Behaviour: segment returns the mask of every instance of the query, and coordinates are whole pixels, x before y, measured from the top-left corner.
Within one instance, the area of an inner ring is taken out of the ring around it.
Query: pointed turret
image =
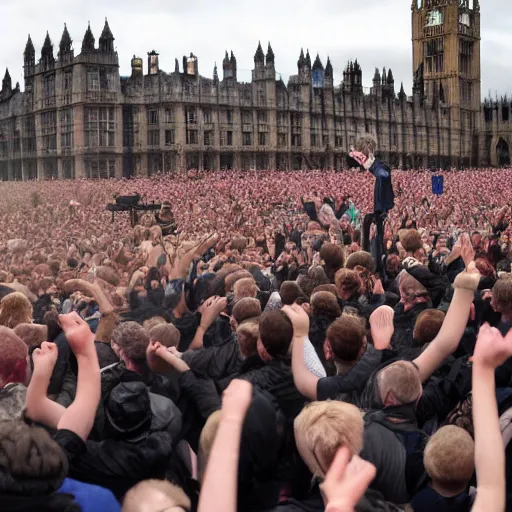
[[[299,69],[300,69],[304,66],[305,62],[305,59],[303,49],[301,49],[301,51],[298,62],[297,63]]]
[[[179,73],[180,72],[179,67],[179,62],[177,58],[175,60],[175,73]]]
[[[99,39],[99,48],[100,52],[105,53],[114,53],[114,41],[115,39],[109,26],[107,18],[105,18],[105,24],[101,35]]]
[[[406,95],[404,89],[403,83],[402,81],[400,90],[398,94],[398,98],[402,101],[406,99]]]
[[[44,64],[49,65],[53,64],[55,60],[54,58],[53,51],[53,45],[50,38],[49,33],[47,32],[43,46],[41,52],[41,59]]]
[[[318,53],[317,54],[317,55],[312,68],[314,71],[319,70],[323,71],[324,69],[324,68]]]
[[[382,78],[382,84],[385,85],[386,85],[387,81],[387,72],[385,67],[383,67]]]
[[[255,65],[264,64],[265,60],[265,56],[261,45],[261,42],[259,42],[257,50],[255,54],[254,59]]]
[[[89,23],[82,42],[82,53],[87,53],[94,52],[95,50],[95,39],[91,30],[90,23]]]
[[[32,65],[35,63],[35,49],[30,35],[29,34],[24,53],[24,60],[25,64]]]
[[[275,56],[272,48],[270,42],[268,44],[268,48],[266,56],[266,64],[269,65],[274,65],[275,61]]]
[[[393,74],[391,69],[389,69],[387,77],[387,81],[388,85],[390,85],[394,84],[394,79]]]
[[[232,50],[231,49],[230,61],[232,68],[233,73],[233,77],[235,80],[236,82],[237,78],[237,61],[235,56]]]
[[[213,73],[213,79],[216,84],[219,81],[217,65],[215,61],[215,63]]]
[[[310,69],[311,67],[311,58],[309,53],[309,49],[308,48],[305,59],[306,60],[306,64]]]
[[[59,57],[61,58],[65,55],[70,53],[71,52],[72,42],[70,35],[68,31],[67,26],[65,23],[63,32],[59,46]]]
[[[329,57],[328,57],[325,69],[325,77],[328,78],[333,78],[333,68]]]
[[[230,61],[228,52],[226,49],[225,54],[225,56],[223,62],[223,69],[229,68],[230,66]]]
[[[378,68],[375,68],[375,74],[374,72],[373,82],[374,86],[379,85],[380,85],[381,81],[381,77],[380,72]]]
[[[6,68],[5,76],[4,77],[2,83],[2,92],[6,91],[10,92],[12,89],[12,82],[10,74],[8,68]]]

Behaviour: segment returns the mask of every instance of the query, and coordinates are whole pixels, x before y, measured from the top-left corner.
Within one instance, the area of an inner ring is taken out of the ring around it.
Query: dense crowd
[[[512,168],[443,172],[444,194],[433,195],[431,171],[391,171],[395,206],[377,211],[379,174],[367,165],[368,170],[327,171],[193,172],[180,176],[163,175],[129,180],[0,182],[0,511],[110,511],[289,512],[293,511],[512,511],[512,333],[511,222]],[[159,212],[141,213],[134,228],[127,213],[118,213],[113,221],[105,206],[117,197],[134,194],[163,206]]]

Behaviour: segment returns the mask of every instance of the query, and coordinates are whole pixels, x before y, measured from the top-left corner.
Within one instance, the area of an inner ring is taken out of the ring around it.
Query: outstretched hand
[[[390,346],[392,337],[394,333],[394,310],[388,306],[381,306],[374,311],[370,317],[371,334],[374,346],[377,350],[381,350],[388,349]]]
[[[95,337],[86,321],[75,312],[63,315],[59,315],[59,322],[63,330],[67,340],[75,355],[86,355],[92,348],[94,351],[94,341]]]

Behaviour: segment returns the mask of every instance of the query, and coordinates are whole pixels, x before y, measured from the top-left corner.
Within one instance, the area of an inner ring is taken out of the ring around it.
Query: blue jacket
[[[376,178],[374,192],[374,213],[382,213],[387,212],[394,207],[394,194],[391,177],[391,169],[383,162],[377,159],[376,159],[369,170],[374,176]]]
[[[121,508],[111,491],[102,487],[85,483],[68,478],[66,478],[58,492],[61,493],[71,494],[75,497],[75,501],[79,504],[83,512],[120,512]]]

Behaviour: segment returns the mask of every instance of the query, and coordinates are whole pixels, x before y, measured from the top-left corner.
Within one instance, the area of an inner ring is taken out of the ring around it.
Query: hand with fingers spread
[[[32,354],[32,358],[34,365],[33,375],[50,378],[58,358],[58,348],[55,343],[43,342],[40,348],[35,349]]]
[[[309,336],[309,331],[310,320],[308,315],[301,306],[294,304],[290,306],[285,306],[281,309],[288,317],[292,323],[294,332],[293,337],[302,339]]]
[[[372,313],[369,320],[371,328],[371,333],[374,345],[377,350],[381,350],[388,349],[390,346],[392,337],[394,333],[394,310],[388,306],[381,306]]]
[[[323,483],[320,485],[326,507],[326,512],[353,512],[357,504],[376,475],[376,469],[374,465],[366,461],[355,454],[350,461],[350,450],[346,447],[341,447],[338,452],[332,463]]]
[[[59,322],[74,353],[76,355],[88,354],[91,350],[95,350],[94,345],[94,341],[95,337],[86,321],[75,312],[63,315],[59,315]]]

